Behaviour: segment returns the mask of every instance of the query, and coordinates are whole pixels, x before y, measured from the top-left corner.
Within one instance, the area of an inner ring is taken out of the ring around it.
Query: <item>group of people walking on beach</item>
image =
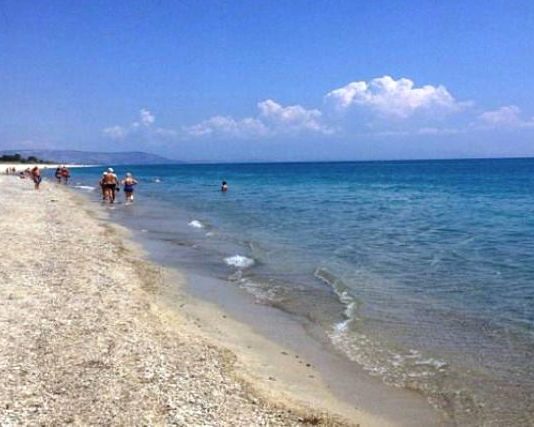
[[[133,203],[134,199],[134,188],[138,183],[130,172],[127,172],[124,179],[120,182],[112,167],[106,170],[108,171],[103,172],[102,177],[99,183],[102,191],[102,199],[110,203],[115,203],[116,194],[120,189],[120,183],[122,183],[126,201],[126,203]]]
[[[119,180],[112,167],[108,169],[102,175],[99,184],[102,195],[102,200],[109,203],[115,203],[116,197],[122,183],[127,205],[134,202],[134,188],[138,183],[131,173],[127,172],[122,180]],[[37,191],[42,180],[41,171],[37,165],[32,168],[27,168],[23,171],[17,172],[15,168],[6,168],[5,174],[12,175],[18,174],[21,179],[30,178],[33,182]],[[56,168],[54,175],[58,184],[68,184],[71,175],[69,169],[63,165]]]

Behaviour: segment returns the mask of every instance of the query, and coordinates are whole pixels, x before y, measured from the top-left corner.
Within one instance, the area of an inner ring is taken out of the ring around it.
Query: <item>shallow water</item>
[[[167,260],[226,280],[254,295],[258,302],[275,306],[317,324],[340,352],[386,383],[420,391],[435,405],[453,416],[460,425],[534,425],[534,371],[531,367],[534,353],[534,159],[504,160],[217,165],[135,166],[127,168],[140,179],[137,204],[131,206],[117,205],[113,215],[154,239],[184,250],[178,260],[170,249]],[[92,186],[98,179],[99,169],[76,170],[74,181],[79,186]],[[224,194],[217,191],[221,180],[229,181],[230,191]]]

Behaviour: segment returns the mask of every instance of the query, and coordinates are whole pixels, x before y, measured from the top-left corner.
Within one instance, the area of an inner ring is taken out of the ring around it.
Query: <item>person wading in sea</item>
[[[115,194],[118,183],[119,184],[117,176],[112,168],[108,168],[107,172],[103,176],[102,181],[102,186],[104,194],[104,200],[106,200],[110,203],[114,203],[115,199]]]
[[[127,172],[125,178],[121,181],[124,186],[124,191],[126,199],[126,203],[132,203],[134,199],[134,186],[137,185],[137,181],[134,178],[131,173]]]
[[[99,184],[101,191],[102,196],[102,200],[106,200],[106,196],[105,185],[104,179],[107,173],[108,172],[103,172],[102,175],[101,180],[100,178]]]
[[[61,182],[61,175],[62,167],[60,166],[58,166],[55,171],[55,177],[57,181],[58,184],[62,183]]]
[[[64,184],[68,184],[68,181],[70,177],[70,173],[69,169],[65,166],[63,165],[61,169],[61,177],[63,180]]]

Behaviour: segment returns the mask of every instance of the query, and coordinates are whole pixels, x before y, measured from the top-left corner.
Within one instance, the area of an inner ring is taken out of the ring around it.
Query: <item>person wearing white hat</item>
[[[103,199],[108,201],[110,203],[114,203],[115,199],[115,195],[116,189],[119,183],[117,176],[112,168],[108,168],[106,173],[105,171],[102,178],[101,183],[103,194]]]

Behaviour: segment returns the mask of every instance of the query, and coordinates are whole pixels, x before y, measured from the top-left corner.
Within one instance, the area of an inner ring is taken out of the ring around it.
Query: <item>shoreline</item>
[[[250,295],[218,279],[186,270],[179,260],[170,264],[154,255],[152,245],[146,245],[146,235],[132,224],[126,223],[114,214],[122,210],[120,204],[108,208],[97,203],[91,206],[91,210],[100,212],[126,232],[129,240],[133,240],[144,254],[144,258],[159,266],[161,272],[170,278],[166,281],[167,295],[161,302],[172,311],[178,310],[192,319],[196,329],[206,335],[208,340],[235,353],[241,361],[239,374],[269,394],[269,389],[275,388],[279,394],[285,394],[284,400],[300,401],[300,405],[326,408],[340,414],[349,419],[367,419],[365,425],[401,425],[420,426],[445,425],[448,421],[446,417],[428,403],[424,396],[417,392],[384,384],[381,379],[373,376],[342,355],[330,344],[321,339],[319,330],[310,330],[314,325],[304,325],[292,315],[272,306],[257,304]],[[97,202],[86,192],[77,193],[84,201]],[[276,367],[266,368],[274,359]],[[282,334],[272,332],[276,329],[286,331]],[[172,247],[165,246],[165,251],[173,251]]]
[[[243,378],[271,400],[280,401],[280,396],[284,396],[283,402],[293,402],[299,407],[314,408],[322,413],[340,414],[344,418],[365,426],[419,426],[448,425],[435,409],[430,406],[423,396],[415,392],[385,385],[380,378],[371,376],[320,339],[321,332],[310,324],[302,324],[293,316],[274,307],[245,301],[246,296],[239,295],[239,290],[214,290],[224,284],[218,280],[189,273],[184,284],[184,288],[172,291],[179,293],[180,309],[190,317],[196,320],[198,329],[212,342],[231,351],[237,358],[238,364],[237,376]],[[200,284],[205,288],[201,291],[190,289]],[[211,298],[206,297],[206,288],[214,292]],[[171,276],[178,273],[170,271]],[[245,309],[242,304],[249,304]]]
[[[171,328],[180,330],[186,334],[201,337],[213,346],[223,351],[229,361],[228,373],[250,392],[253,400],[265,400],[268,404],[299,414],[299,418],[311,418],[311,424],[380,427],[441,425],[435,412],[429,405],[420,420],[408,417],[414,415],[414,400],[424,401],[423,397],[404,390],[391,390],[379,380],[364,374],[368,381],[363,387],[375,388],[378,382],[381,391],[387,390],[395,402],[394,410],[390,407],[387,416],[379,410],[369,411],[360,407],[368,408],[370,399],[366,396],[359,396],[366,403],[360,406],[339,397],[323,377],[324,372],[312,363],[299,350],[291,349],[262,331],[258,331],[253,324],[247,324],[247,319],[237,318],[233,312],[215,302],[194,294],[191,287],[205,286],[205,278],[190,274],[176,266],[170,267],[153,260],[142,243],[135,238],[134,231],[119,222],[113,220],[105,225],[121,235],[121,241],[141,262],[158,270],[159,284],[157,289],[150,289],[157,310],[167,321]],[[109,221],[109,212],[100,208],[108,205],[89,206],[86,193],[72,193],[86,210],[103,221]],[[284,325],[293,327],[296,323],[292,320]],[[374,398],[378,399],[382,397],[374,391]],[[269,310],[279,311],[271,307],[263,307]],[[303,328],[300,334],[306,334]]]
[[[13,244],[3,250],[3,264],[2,319],[8,326],[0,352],[1,370],[7,384],[0,392],[2,422],[86,423],[103,422],[118,423],[143,419],[166,424],[173,420],[207,423],[215,413],[222,424],[251,424],[292,425],[319,423],[326,425],[351,425],[347,418],[361,425],[393,425],[380,418],[352,409],[349,417],[338,414],[350,409],[337,406],[327,415],[319,405],[326,396],[327,407],[334,400],[325,389],[317,401],[299,401],[255,382],[256,376],[248,375],[248,364],[199,333],[199,320],[167,308],[158,299],[164,286],[161,268],[145,260],[141,251],[129,238],[129,231],[117,225],[106,223],[104,217],[73,192],[45,182],[40,191],[35,191],[23,181],[4,176],[0,180],[3,202],[10,201],[9,208],[4,211],[2,232]],[[313,390],[321,390],[319,378],[311,382]],[[218,394],[212,394],[215,383],[223,385]],[[188,373],[178,372],[187,360]],[[39,254],[27,250],[28,246],[39,248]],[[60,251],[65,245],[69,248],[66,257]],[[202,309],[214,313],[213,308],[204,304]],[[195,378],[201,378],[206,381],[197,385]],[[182,390],[174,390],[177,382]],[[161,398],[168,403],[162,407]],[[184,396],[191,397],[184,404]]]

